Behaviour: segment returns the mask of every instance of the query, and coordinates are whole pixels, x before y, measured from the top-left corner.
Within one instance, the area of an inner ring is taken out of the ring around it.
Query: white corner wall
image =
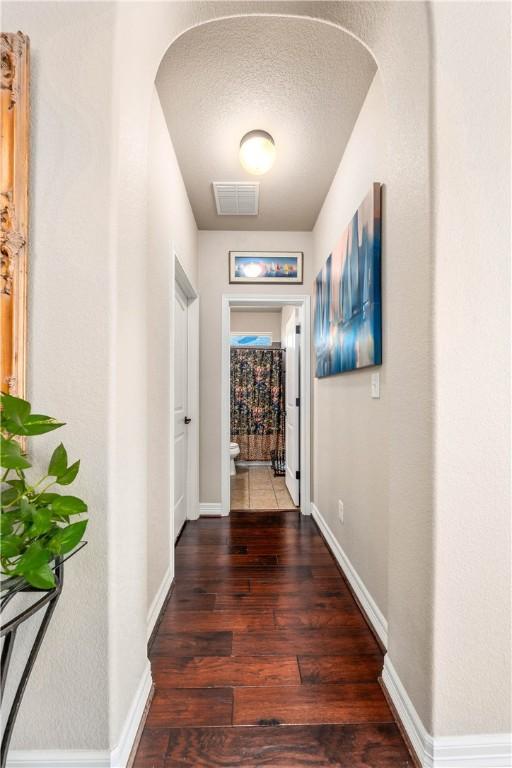
[[[388,306],[399,299],[387,280],[386,225],[383,229],[383,364],[378,368],[373,367],[322,379],[314,378],[314,445],[313,449],[314,503],[383,615],[387,617],[389,469],[389,398],[387,376],[388,357],[394,353],[386,320]],[[319,271],[374,181],[386,183],[388,178],[387,109],[382,79],[377,72],[367,94],[337,172],[314,227],[314,275]],[[380,373],[380,400],[371,399],[371,374]],[[344,525],[338,521],[338,498],[344,502]],[[383,191],[384,209],[382,220],[386,221],[386,187]]]
[[[149,128],[148,187],[148,268],[146,272],[148,302],[147,307],[147,425],[150,448],[147,457],[147,544],[149,555],[147,563],[147,595],[148,617],[151,623],[174,575],[173,484],[173,438],[168,414],[172,413],[173,368],[173,329],[171,325],[173,294],[173,263],[175,251],[192,284],[197,283],[197,228],[170,137],[156,88],[153,88]]]
[[[434,710],[433,735],[511,732],[512,626],[511,616],[510,383],[510,54],[511,8],[509,3],[433,3],[435,124],[434,134],[435,244],[436,257],[434,322],[435,342],[435,480]]]
[[[62,439],[72,459],[82,459],[78,481],[69,489],[89,502],[89,523],[86,534],[87,547],[66,564],[64,589],[36,663],[23,700],[12,741],[12,749],[109,748],[107,633],[109,604],[106,554],[108,517],[108,449],[109,326],[110,278],[108,261],[111,127],[110,114],[112,95],[110,79],[104,75],[112,71],[114,9],[111,3],[5,3],[1,5],[1,31],[22,31],[31,37],[31,112],[28,379],[27,395],[36,412],[48,413],[67,423],[60,431],[30,441],[30,451],[36,463],[47,465],[48,455]],[[11,674],[16,678],[25,651],[25,626],[18,634]]]
[[[312,236],[311,232],[221,231],[199,231],[199,289],[201,300],[200,339],[200,502],[205,503],[221,503],[221,464],[220,445],[221,423],[221,355],[222,316],[222,294],[278,294],[283,293],[298,294],[309,293],[312,280]],[[285,286],[279,284],[269,285],[229,284],[229,250],[298,250],[304,252],[304,284]]]

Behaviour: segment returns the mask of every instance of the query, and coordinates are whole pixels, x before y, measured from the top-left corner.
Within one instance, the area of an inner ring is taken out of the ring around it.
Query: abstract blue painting
[[[368,366],[379,365],[382,361],[381,265],[381,184],[374,183],[370,191],[357,210],[315,281],[314,340],[316,355],[316,376],[320,378]]]

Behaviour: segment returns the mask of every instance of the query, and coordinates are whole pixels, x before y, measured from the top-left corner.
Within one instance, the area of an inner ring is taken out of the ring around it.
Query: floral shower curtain
[[[282,449],[284,445],[285,415],[283,353],[281,349],[262,349],[231,349],[231,440],[240,446],[240,460],[249,461],[270,461],[272,450]]]

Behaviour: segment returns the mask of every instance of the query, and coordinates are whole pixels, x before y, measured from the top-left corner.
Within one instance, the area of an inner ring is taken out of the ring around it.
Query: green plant
[[[74,481],[79,471],[80,460],[68,465],[67,451],[61,443],[54,449],[46,473],[35,482],[27,478],[27,470],[31,468],[30,460],[23,454],[19,438],[43,434],[61,427],[63,423],[44,415],[32,414],[30,402],[2,393],[0,463],[2,468],[0,565],[2,575],[10,578],[2,580],[2,588],[21,578],[34,587],[46,589],[55,586],[55,577],[51,565],[55,557],[64,555],[75,549],[81,540],[87,525],[87,519],[75,520],[75,516],[83,516],[87,511],[87,504],[78,497],[58,493],[54,486],[67,486]]]

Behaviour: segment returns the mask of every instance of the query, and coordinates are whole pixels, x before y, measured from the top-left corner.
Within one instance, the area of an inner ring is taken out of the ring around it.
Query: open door
[[[294,310],[288,319],[285,326],[286,364],[285,383],[286,418],[285,441],[286,467],[285,483],[295,506],[300,506],[300,406],[300,378],[299,374],[300,344],[299,334],[301,329],[297,324],[296,311]]]

